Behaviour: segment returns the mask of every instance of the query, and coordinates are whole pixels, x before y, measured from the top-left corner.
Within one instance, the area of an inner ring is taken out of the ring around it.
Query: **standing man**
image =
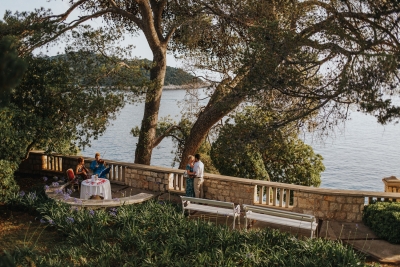
[[[195,175],[194,181],[194,185],[195,197],[198,198],[203,198],[203,187],[204,177],[203,179],[204,173],[204,165],[201,161],[200,158],[201,160],[200,154],[196,154],[195,157],[195,162],[194,164],[193,171]]]

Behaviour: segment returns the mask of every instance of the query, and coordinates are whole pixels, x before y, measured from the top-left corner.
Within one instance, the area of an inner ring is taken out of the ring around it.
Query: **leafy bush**
[[[248,106],[234,114],[233,113],[220,129],[219,135],[213,143],[210,155],[215,166],[222,175],[232,176],[252,179],[267,180],[276,182],[318,187],[321,182],[321,174],[325,169],[322,156],[314,152],[311,146],[307,145],[300,139],[297,124],[293,123],[287,125],[279,128],[272,127],[274,118],[278,115],[254,106]]]
[[[363,218],[364,223],[372,229],[379,237],[384,239],[392,243],[396,244],[400,244],[400,227],[399,229],[400,221],[400,202],[377,202],[364,207]]]
[[[39,266],[192,266],[357,266],[363,266],[363,260],[361,256],[341,243],[322,239],[302,239],[288,233],[282,233],[277,230],[267,229],[248,231],[232,231],[227,225],[219,226],[209,222],[200,220],[189,220],[182,215],[181,207],[169,203],[150,201],[145,203],[109,209],[102,209],[94,210],[73,208],[67,204],[49,199],[42,201],[29,202],[28,196],[33,194],[31,192],[17,198],[19,204],[31,206],[33,202],[41,214],[41,222],[48,225],[47,229],[53,229],[61,232],[65,239],[62,243],[45,254],[36,251],[32,248],[22,250],[18,247],[13,251],[5,252],[5,257],[14,264],[18,265],[26,263],[27,254],[31,261]],[[220,217],[220,221],[224,222],[226,218]]]
[[[14,179],[14,171],[16,170],[17,166],[16,164],[9,161],[4,160],[0,160],[0,202],[6,202],[10,197],[14,196],[19,189],[19,187],[16,183]]]

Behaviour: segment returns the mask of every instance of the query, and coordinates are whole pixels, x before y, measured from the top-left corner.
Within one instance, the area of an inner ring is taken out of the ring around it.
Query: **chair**
[[[73,169],[71,168],[69,169],[67,169],[66,173],[68,181],[71,185],[73,189],[77,188],[78,192],[80,191],[80,186],[79,181],[75,175]]]

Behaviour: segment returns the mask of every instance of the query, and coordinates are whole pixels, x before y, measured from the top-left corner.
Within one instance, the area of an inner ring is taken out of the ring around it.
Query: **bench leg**
[[[185,212],[186,210],[188,213],[188,219],[190,216],[190,210],[188,209],[183,208],[183,213],[182,213],[184,216]]]

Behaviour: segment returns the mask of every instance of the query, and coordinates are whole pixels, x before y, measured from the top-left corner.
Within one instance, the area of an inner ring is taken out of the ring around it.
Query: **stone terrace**
[[[340,240],[373,257],[383,263],[391,263],[383,266],[400,266],[390,264],[400,264],[400,245],[394,245],[382,240],[378,240],[368,227],[362,225],[362,213],[365,205],[373,201],[400,201],[400,195],[399,190],[393,190],[391,183],[393,179],[389,181],[384,180],[385,188],[391,188],[390,192],[380,192],[349,190],[316,188],[287,184],[210,174],[206,173],[204,177],[204,188],[205,198],[217,200],[233,202],[237,204],[250,204],[287,210],[316,216],[319,222],[318,237]],[[62,194],[55,194],[55,189],[65,189],[65,184],[47,191],[48,196],[65,201],[72,205],[93,208],[118,206],[122,204],[134,204],[153,198],[164,200],[180,201],[179,195],[185,194],[185,181],[182,170],[106,160],[112,168],[109,177],[112,187],[112,196],[118,200],[82,200],[74,197],[79,195],[75,192],[70,199],[64,200]],[[65,176],[65,171],[69,168],[75,168],[78,156],[46,155],[40,151],[32,151],[28,159],[19,167],[19,172],[32,174]],[[201,213],[197,213],[190,216],[191,219],[214,221],[220,224],[231,224],[230,218],[220,218]],[[243,213],[241,219],[241,225],[236,229],[273,227],[261,222],[256,222],[250,225],[244,225]],[[85,158],[85,162],[88,166],[94,158]],[[294,233],[295,229],[281,229]]]
[[[206,173],[204,177],[204,188],[205,198],[210,199],[233,202],[237,204],[248,204],[272,207],[316,216],[320,220],[332,220],[346,222],[361,222],[364,205],[373,200],[382,201],[393,200],[400,201],[400,193],[395,193],[318,188],[264,181],[217,175]],[[150,198],[161,193],[185,194],[185,180],[183,176],[183,170],[121,162],[117,162],[105,159],[111,169],[109,176],[110,182],[115,185],[125,186],[152,193],[141,193],[144,199]],[[68,168],[75,168],[78,156],[46,155],[40,151],[33,151],[19,168],[20,172],[63,176]],[[123,198],[126,203],[137,203],[137,195]],[[88,167],[95,158],[84,158]],[[104,200],[104,204],[113,202]],[[49,195],[54,193],[49,191]]]

